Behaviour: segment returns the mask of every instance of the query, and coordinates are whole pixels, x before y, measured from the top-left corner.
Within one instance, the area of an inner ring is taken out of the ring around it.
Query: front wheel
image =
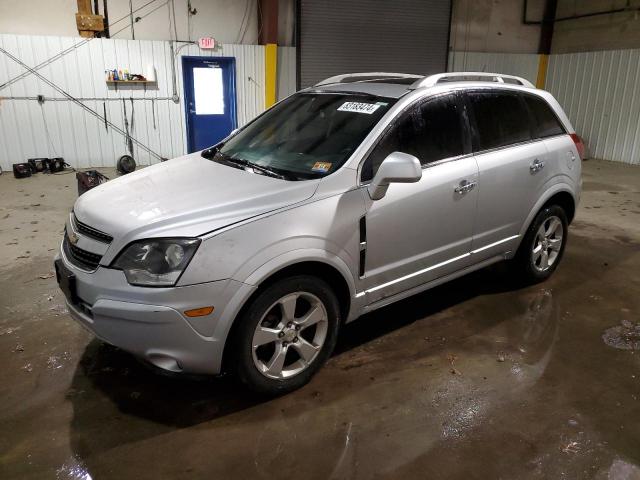
[[[314,277],[301,275],[280,280],[265,289],[255,297],[239,319],[238,327],[233,337],[234,370],[240,380],[252,390],[271,395],[289,392],[306,384],[330,356],[335,346],[340,320],[338,301],[331,288],[322,280]]]
[[[568,235],[568,223],[566,215],[563,209],[555,204],[542,209],[533,220],[523,240],[513,261],[515,269],[526,283],[537,283],[545,280],[550,277],[557,267],[563,255]]]

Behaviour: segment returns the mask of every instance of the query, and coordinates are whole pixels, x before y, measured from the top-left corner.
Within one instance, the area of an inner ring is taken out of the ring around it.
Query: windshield
[[[288,180],[300,180],[325,176],[335,171],[346,161],[388,109],[395,103],[395,99],[375,96],[344,93],[301,93],[292,96],[275,106],[219,147],[212,159],[220,162],[252,167],[255,173],[272,173]]]

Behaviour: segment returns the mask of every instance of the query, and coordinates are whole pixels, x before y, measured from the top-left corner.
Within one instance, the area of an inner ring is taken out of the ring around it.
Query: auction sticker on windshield
[[[311,170],[315,172],[325,173],[329,171],[332,165],[332,163],[326,162],[316,162],[313,166]]]
[[[370,114],[374,113],[380,106],[379,104],[373,104],[357,102],[346,102],[338,108],[338,111],[353,112],[357,113]]]

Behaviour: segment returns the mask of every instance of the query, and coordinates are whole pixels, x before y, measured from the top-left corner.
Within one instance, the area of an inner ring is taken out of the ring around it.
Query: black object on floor
[[[66,166],[70,166],[64,161],[64,158],[60,157],[55,157],[57,158],[52,158],[48,159],[48,169],[50,173],[54,173],[63,171],[64,170]]]
[[[44,171],[48,170],[48,158],[32,158],[27,160],[27,162],[30,168],[32,173],[44,172]]]
[[[95,170],[90,170],[83,172],[77,172],[76,176],[78,184],[78,194],[79,196],[83,194],[87,191],[109,180],[106,176]]]
[[[14,177],[18,179],[30,177],[32,173],[31,167],[30,167],[29,163],[17,163],[13,165],[13,171]]]
[[[136,163],[133,157],[129,155],[123,155],[118,159],[117,164],[117,171],[121,174],[125,174],[133,172],[136,168]]]

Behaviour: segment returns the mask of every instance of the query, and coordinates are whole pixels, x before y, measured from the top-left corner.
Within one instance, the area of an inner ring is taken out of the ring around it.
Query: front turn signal
[[[202,307],[185,311],[184,314],[188,317],[192,317],[190,318],[204,316],[211,314],[214,310],[214,306],[208,306],[206,307]]]

